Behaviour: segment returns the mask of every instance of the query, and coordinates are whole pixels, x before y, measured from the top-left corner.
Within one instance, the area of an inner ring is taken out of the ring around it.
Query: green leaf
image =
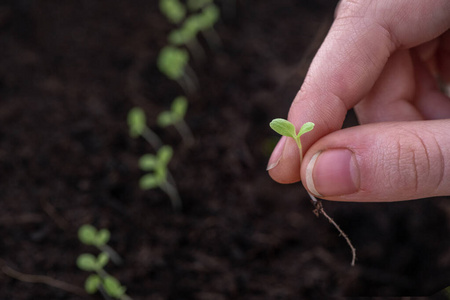
[[[164,165],[160,165],[155,171],[154,175],[155,179],[158,183],[159,186],[161,187],[161,186],[165,181],[166,183],[167,177],[167,167]]]
[[[171,108],[171,110],[176,117],[177,121],[182,120],[184,117],[186,113],[188,105],[188,102],[185,96],[177,96],[172,103]]]
[[[286,120],[281,118],[273,119],[270,123],[270,127],[276,132],[281,135],[289,137],[296,138],[296,134],[295,127],[292,123]]]
[[[299,137],[304,134],[308,132],[313,130],[315,125],[315,124],[311,122],[306,122],[308,123],[303,124],[298,134],[297,133],[297,137]]]
[[[201,29],[201,20],[199,16],[200,15],[192,15],[186,19],[183,25],[182,31],[183,30],[185,35],[189,38],[188,41],[195,38],[198,33]]]
[[[157,157],[154,155],[150,154],[146,154],[142,156],[141,157],[138,163],[141,170],[146,171],[150,171],[155,169],[157,164]]]
[[[159,149],[157,154],[158,160],[160,164],[166,166],[169,162],[171,159],[173,155],[173,150],[171,146],[165,145]]]
[[[145,129],[146,127],[146,119],[144,111],[140,108],[138,107],[134,107],[136,108],[133,108],[129,111],[127,119],[130,132],[129,133],[131,137],[135,138],[141,135]]]
[[[80,241],[84,244],[89,245],[94,245],[95,243],[97,231],[97,229],[93,226],[89,224],[85,224],[80,227],[78,231],[78,237]]]
[[[90,274],[92,275],[88,276],[86,280],[84,285],[85,289],[88,294],[93,294],[97,292],[99,287],[101,284],[101,278],[96,274]]]
[[[102,252],[98,255],[97,260],[97,266],[100,268],[104,268],[107,264],[109,261],[109,254],[106,252]]]
[[[220,15],[220,11],[218,7],[217,6],[213,4],[206,7],[203,11],[201,15],[201,20],[199,23],[200,30],[203,30],[208,29],[213,27],[215,23],[219,20]]]
[[[159,179],[153,174],[146,174],[140,178],[139,184],[141,189],[144,190],[152,189],[160,186],[161,183]]]
[[[183,28],[173,30],[169,33],[168,38],[169,43],[176,46],[180,46],[186,44],[195,37],[195,34],[192,34],[192,32],[185,29],[185,27],[181,27]]]
[[[185,68],[188,62],[189,58],[189,54],[185,49],[181,49],[171,46],[165,46],[160,52],[157,63],[159,70],[166,75],[169,79],[176,80],[180,79],[184,74]]]
[[[98,270],[97,260],[95,256],[91,254],[81,254],[77,259],[77,265],[81,270],[88,271],[94,271]]]
[[[118,280],[115,277],[111,276],[106,276],[103,280],[103,286],[106,293],[111,297],[119,299],[125,294],[126,288],[122,286]]]
[[[102,229],[97,232],[95,244],[98,247],[100,247],[104,245],[109,241],[110,237],[110,231],[107,229]]]
[[[161,11],[171,22],[176,24],[180,23],[185,16],[186,14],[186,10],[182,3],[177,0],[160,0],[159,6]]]
[[[160,113],[157,118],[157,122],[158,126],[162,127],[166,127],[173,124],[174,122],[174,120],[172,112],[166,111],[164,111]]]

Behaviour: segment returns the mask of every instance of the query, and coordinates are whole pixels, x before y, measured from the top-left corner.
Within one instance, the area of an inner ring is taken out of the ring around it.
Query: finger
[[[444,82],[445,84],[450,85],[450,30],[449,30],[441,36],[438,51],[438,64],[439,74],[441,78]]]
[[[302,166],[301,175],[306,188],[312,193],[323,199],[343,201],[394,201],[414,199],[437,196],[450,195],[450,137],[448,133],[450,129],[450,120],[435,120],[430,121],[396,122],[368,124],[349,128],[334,132],[321,139],[313,145],[305,155],[305,162]]]
[[[361,124],[377,122],[422,120],[423,117],[414,104],[416,84],[415,83],[413,61],[408,50],[399,50],[390,57],[383,70],[371,91],[364,99],[355,106],[355,111]]]
[[[374,84],[391,54],[400,47],[413,47],[420,43],[433,39],[445,31],[450,26],[450,19],[447,14],[450,9],[450,1],[446,0],[434,1],[418,1],[414,2],[404,0],[400,1],[341,1],[336,18],[324,42],[320,48],[313,61],[303,84],[293,102],[287,118],[299,128],[303,123],[310,121],[316,124],[315,130],[305,137],[303,144],[305,150],[317,139],[341,127],[347,111],[368,94]],[[270,176],[275,180],[282,183],[294,182],[299,180],[298,168],[300,164],[298,155],[295,149],[295,142],[284,139],[285,144],[278,147],[269,160],[268,168]],[[410,24],[420,24],[419,28]]]
[[[415,51],[417,55],[422,62],[424,62],[431,74],[435,77],[439,76],[438,75],[437,55],[436,54],[440,43],[439,39],[435,39],[433,40],[420,45],[415,48]]]
[[[393,54],[389,59],[379,78],[369,94],[359,103],[355,107],[359,122],[362,124],[387,121],[404,121],[428,119],[437,119],[450,118],[450,99],[441,92],[435,79],[431,74],[429,68],[426,66],[427,60],[423,61],[424,50],[422,47],[421,51],[422,57],[411,57],[409,50],[400,50]]]
[[[419,59],[415,59],[414,66],[415,70],[416,96],[415,105],[425,119],[439,119],[450,118],[450,99],[441,89],[436,79],[436,77],[431,74],[424,62]]]

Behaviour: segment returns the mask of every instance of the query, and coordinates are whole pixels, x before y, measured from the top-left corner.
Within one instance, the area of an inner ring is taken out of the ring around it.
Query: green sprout
[[[216,31],[214,30],[214,26],[218,21],[220,17],[220,11],[218,7],[214,4],[210,4],[203,8],[201,12],[197,14],[191,16],[186,19],[184,23],[192,23],[196,25],[189,25],[195,27],[198,32],[202,32],[204,36],[210,47],[214,47],[221,44],[220,38]]]
[[[168,169],[168,165],[173,155],[173,151],[172,147],[165,145],[159,149],[156,155],[150,154],[146,154],[141,157],[139,161],[139,167],[144,171],[149,172],[141,177],[139,184],[143,190],[158,188],[162,189],[170,198],[174,209],[179,211],[182,207],[182,204],[172,176]]]
[[[300,163],[303,159],[303,155],[301,142],[300,137],[304,134],[314,129],[314,123],[310,122],[304,123],[297,134],[294,125],[290,122],[284,119],[278,118],[271,121],[270,126],[274,131],[281,135],[293,138],[295,141],[299,150],[300,158]]]
[[[106,229],[102,229],[98,230],[93,226],[89,224],[85,224],[79,228],[78,233],[78,237],[80,241],[84,244],[94,246],[100,250],[100,251],[108,253],[108,254],[112,261],[117,264],[121,264],[122,260],[115,250],[108,245],[107,244],[110,238],[110,232]]]
[[[181,27],[173,30],[169,33],[168,38],[169,43],[176,46],[180,46],[185,45],[193,56],[196,61],[203,61],[206,55],[202,47],[197,39],[197,35],[200,30],[200,26],[199,21],[194,18],[198,15],[193,15],[186,19]]]
[[[85,224],[78,229],[78,237],[81,242],[87,245],[91,245],[97,247],[101,252],[98,256],[88,253],[81,254],[77,259],[77,266],[82,270],[95,273],[88,276],[85,282],[85,289],[88,294],[93,294],[99,291],[104,294],[105,299],[109,299],[109,297],[121,300],[130,300],[131,298],[125,294],[126,288],[114,277],[106,272],[104,268],[108,263],[110,259],[117,264],[122,262],[122,261],[118,254],[111,248],[107,244],[110,238],[110,232],[106,229],[97,230],[93,225]]]
[[[269,125],[276,132],[281,135],[289,137],[294,139],[297,145],[299,151],[300,163],[301,164],[303,157],[303,152],[302,148],[301,139],[300,139],[302,135],[313,130],[315,125],[314,123],[310,122],[303,124],[298,132],[293,124],[287,120],[280,118],[278,118],[271,121]],[[337,229],[339,233],[343,236],[351,250],[352,254],[352,258],[351,265],[354,266],[356,258],[356,250],[348,237],[345,233],[340,227],[325,211],[322,205],[321,199],[320,201],[308,191],[308,193],[311,199],[311,202],[315,208],[314,212],[317,216],[321,214]]]
[[[120,282],[113,276],[107,273],[104,268],[109,261],[109,255],[105,252],[101,252],[97,257],[91,254],[85,253],[80,255],[77,259],[77,266],[82,270],[95,273],[88,276],[85,282],[85,289],[87,293],[92,294],[96,293],[98,291],[104,293],[109,297],[105,297],[106,300],[110,297],[121,300],[130,300],[131,298],[126,295],[126,287],[122,286]]]
[[[204,51],[197,39],[197,36],[199,32],[203,33],[206,40],[211,47],[221,43],[219,36],[214,30],[213,25],[219,20],[220,12],[217,6],[212,3],[204,8],[199,13],[191,15],[186,19],[181,27],[177,29],[175,29],[169,34],[168,39],[171,44],[177,46],[185,45],[189,50],[196,60],[200,61],[204,59],[205,55]]]
[[[179,24],[184,18],[186,14],[186,9],[184,5],[180,2],[177,0],[160,0],[159,5],[159,7],[161,11],[166,17],[169,21],[175,24]]]
[[[132,138],[136,138],[141,136],[155,149],[159,149],[162,145],[161,140],[156,133],[155,133],[147,126],[145,113],[142,108],[137,107],[133,107],[129,112],[127,117],[127,121],[129,129],[129,133]]]
[[[172,46],[165,46],[160,52],[157,63],[160,70],[163,73],[170,79],[175,80],[179,80],[185,73],[185,69],[188,63],[189,59],[189,55],[186,50],[177,48]]]
[[[157,65],[160,71],[164,74],[170,79],[178,82],[183,89],[188,93],[192,93],[196,88],[196,78],[195,74],[189,66],[188,64],[189,60],[189,54],[185,49],[181,49],[173,46],[165,46],[160,52],[157,61]]]
[[[199,26],[200,30],[203,31],[207,29],[211,29],[218,21],[220,17],[220,12],[219,8],[215,5],[211,4],[204,8],[201,14],[201,18]]]
[[[171,105],[171,109],[168,111],[164,111],[159,114],[157,118],[157,124],[162,127],[166,127],[172,125],[175,127],[182,137],[186,144],[191,145],[194,140],[193,135],[189,127],[184,120],[185,115],[187,110],[188,102],[185,96],[179,96],[174,99]]]

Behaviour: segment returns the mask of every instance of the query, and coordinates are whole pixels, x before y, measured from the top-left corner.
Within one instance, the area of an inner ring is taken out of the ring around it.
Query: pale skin
[[[304,157],[301,167],[297,146],[292,139],[282,138],[273,152],[268,164],[269,175],[279,183],[291,183],[301,180],[309,192],[324,199],[343,201],[397,201],[450,195],[450,99],[441,88],[450,88],[450,0],[379,0],[375,1],[359,0],[342,0],[336,9],[335,20],[326,38],[315,56],[305,79],[289,110],[288,118],[298,129],[305,122],[315,122],[315,129],[302,137]],[[346,113],[350,108],[354,108],[361,125],[347,129],[341,129]]]

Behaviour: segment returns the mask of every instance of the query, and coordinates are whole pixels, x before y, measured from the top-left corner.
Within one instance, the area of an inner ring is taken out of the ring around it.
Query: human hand
[[[317,125],[313,131],[303,137],[302,143],[306,152],[301,168],[297,148],[293,140],[283,137],[274,150],[268,164],[269,175],[279,183],[291,183],[301,180],[310,192],[324,199],[346,201],[391,201],[450,195],[450,98],[440,91],[436,78],[450,85],[450,0],[415,1],[407,0],[352,1],[342,0],[337,9],[335,21],[313,61],[302,86],[295,98],[287,118],[298,127],[309,120]],[[340,130],[348,110],[353,106],[362,125]]]

